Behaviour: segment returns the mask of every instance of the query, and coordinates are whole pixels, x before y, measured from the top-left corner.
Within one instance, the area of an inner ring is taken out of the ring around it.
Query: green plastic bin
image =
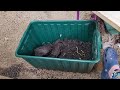
[[[77,20],[68,20],[66,21],[32,21],[29,25],[22,38],[21,39],[18,47],[15,54],[16,56],[22,58],[28,62],[32,65],[37,68],[47,69],[58,70],[66,71],[79,72],[90,72],[95,64],[100,61],[100,57],[101,39],[100,34],[98,30],[97,24],[95,21],[89,20],[83,20],[85,21]],[[57,40],[58,39],[65,39],[63,38],[72,39],[77,39],[81,40],[85,42],[89,41],[92,42],[92,54],[91,54],[93,58],[92,60],[87,60],[69,59],[63,59],[57,58],[45,57],[33,56],[33,49],[45,43],[51,43]]]
[[[105,24],[106,29],[112,36],[112,34],[115,35],[120,33],[119,31],[118,31],[110,25],[108,23],[104,22]]]

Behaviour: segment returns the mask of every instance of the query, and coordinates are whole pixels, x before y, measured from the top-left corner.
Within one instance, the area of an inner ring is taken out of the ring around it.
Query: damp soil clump
[[[74,59],[90,60],[92,59],[92,54],[91,56],[92,50],[92,44],[89,42],[85,42],[78,40],[70,40],[66,39],[64,40],[58,40],[52,44],[48,44],[38,47],[34,49],[34,55],[37,56],[48,57],[59,58]]]

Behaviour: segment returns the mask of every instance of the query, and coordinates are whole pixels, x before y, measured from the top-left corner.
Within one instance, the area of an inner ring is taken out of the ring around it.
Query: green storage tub
[[[115,35],[120,33],[119,31],[118,31],[110,25],[108,23],[104,22],[105,24],[106,29],[112,36],[112,34]]]
[[[84,21],[78,20],[69,20],[65,21],[32,21],[29,25],[22,38],[21,39],[15,54],[16,56],[22,58],[28,62],[32,65],[37,68],[47,69],[58,70],[66,71],[79,72],[90,72],[95,64],[100,61],[100,57],[101,39],[100,34],[98,30],[97,24],[95,21],[89,20],[82,20]],[[33,56],[33,49],[43,44],[44,43],[51,43],[57,40],[58,39],[65,39],[63,38],[73,39],[77,39],[81,40],[85,42],[89,41],[92,42],[92,54],[91,54],[93,58],[92,60],[87,60],[69,59],[63,59],[57,58],[45,57]]]

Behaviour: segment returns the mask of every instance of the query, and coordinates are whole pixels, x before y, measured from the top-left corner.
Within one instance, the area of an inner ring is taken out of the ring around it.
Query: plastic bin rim
[[[100,61],[100,59],[98,58],[94,60],[85,60],[71,59],[67,59],[55,58],[47,57],[33,56],[23,55],[19,55],[17,52],[20,47],[25,36],[28,30],[28,29],[32,23],[39,22],[69,22],[73,21],[77,22],[81,22],[88,21],[86,22],[90,21],[91,23],[91,21],[96,23],[96,24],[98,23],[94,20],[34,20],[30,22],[26,30],[23,35],[23,36],[20,41],[20,43],[17,48],[15,52],[15,56],[17,57],[24,58],[32,58],[36,59],[34,58],[44,59],[53,60],[57,60],[55,59],[62,61],[69,61],[73,62],[71,61],[76,62],[90,63],[96,63]],[[97,26],[96,27],[97,29]]]
[[[83,21],[91,22],[95,22],[96,24],[96,21],[94,20],[33,20],[29,22],[31,23],[30,24],[38,22],[69,22],[73,21],[78,22],[85,22]]]

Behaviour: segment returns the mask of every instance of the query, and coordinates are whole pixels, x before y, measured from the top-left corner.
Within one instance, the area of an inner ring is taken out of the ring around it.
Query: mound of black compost
[[[91,55],[92,51],[91,53],[92,49],[92,44],[89,42],[84,42],[77,40],[70,40],[64,39],[66,40],[58,40],[52,44],[48,44],[38,47],[35,49],[34,50],[35,56],[49,57],[60,58],[75,59],[90,60],[91,60],[92,56]]]

